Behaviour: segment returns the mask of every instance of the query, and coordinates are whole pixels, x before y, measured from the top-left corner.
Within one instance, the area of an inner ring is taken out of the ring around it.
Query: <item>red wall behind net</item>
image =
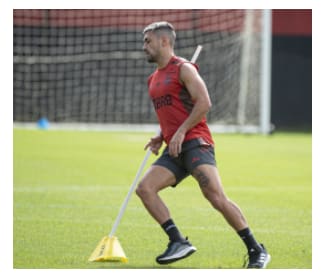
[[[272,28],[275,35],[312,35],[312,10],[287,10],[273,10],[273,24]]]
[[[174,24],[177,30],[187,30],[195,28],[205,31],[232,30],[239,30],[244,16],[244,10],[182,10],[177,9],[161,10],[69,10],[24,10],[14,10],[14,25],[42,26],[63,27],[113,27],[133,29],[141,29],[148,24],[152,22],[166,20]],[[312,35],[312,10],[287,10],[273,10],[273,22],[272,26],[273,34],[282,35]],[[229,18],[234,18],[234,20],[229,20]]]
[[[172,23],[177,30],[187,30],[195,28],[205,31],[224,30],[238,30],[241,26],[244,14],[244,10],[178,10],[173,9],[169,10],[14,10],[14,25],[42,26],[65,27],[114,27],[132,29],[141,29],[152,22],[159,21],[168,21]],[[235,20],[228,20],[233,17]]]

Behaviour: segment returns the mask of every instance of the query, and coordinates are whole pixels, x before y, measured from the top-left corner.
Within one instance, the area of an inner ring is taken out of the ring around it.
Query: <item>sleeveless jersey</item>
[[[194,104],[188,91],[180,82],[180,68],[183,63],[190,62],[180,57],[173,56],[165,68],[158,69],[148,77],[148,85],[149,95],[152,100],[160,125],[163,137],[167,145],[168,145],[172,137],[183,122],[187,119],[191,112]],[[204,117],[200,122],[187,132],[185,137],[184,142],[198,138],[209,144],[213,145],[214,143],[212,139],[210,131],[206,123],[206,118]],[[196,68],[198,71],[198,65],[193,64]]]

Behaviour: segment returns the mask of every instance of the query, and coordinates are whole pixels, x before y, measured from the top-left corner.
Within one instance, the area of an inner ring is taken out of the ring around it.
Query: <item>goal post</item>
[[[263,13],[262,18],[262,40],[261,63],[261,78],[260,101],[260,132],[264,134],[268,134],[272,131],[271,124],[271,62],[272,40],[272,17],[271,10],[266,9],[261,12]]]
[[[207,85],[210,97],[213,105],[207,116],[211,130],[219,132],[253,132],[266,134],[270,132],[270,50],[271,22],[269,10],[111,10],[13,10],[13,79],[14,123],[35,122],[44,116],[52,123],[68,125],[99,125],[106,126],[112,124],[125,127],[130,126],[157,124],[157,119],[147,92],[147,78],[156,67],[146,61],[142,49],[142,29],[153,21],[169,21],[174,25],[177,35],[175,50],[176,54],[189,59],[197,46],[202,44],[203,50],[197,62],[200,68],[200,73]]]

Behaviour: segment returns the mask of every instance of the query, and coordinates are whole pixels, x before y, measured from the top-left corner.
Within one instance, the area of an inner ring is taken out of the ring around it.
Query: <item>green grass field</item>
[[[14,252],[14,268],[161,268],[153,259],[164,250],[167,244],[167,238],[161,229],[149,215],[134,193],[116,233],[129,260],[128,264],[114,263],[88,263],[88,258],[102,237],[108,234],[145,154],[143,148],[152,134],[142,133],[49,131],[14,129],[13,177],[14,181],[14,234],[13,248]],[[312,141],[311,134],[279,133],[267,137],[258,135],[213,135],[216,142],[216,158],[227,195],[241,207],[257,239],[265,244],[273,259],[267,268],[312,268]],[[161,267],[171,268],[241,268],[246,251],[240,239],[217,212],[213,210],[203,197],[197,185],[191,177],[182,182],[176,189],[169,188],[161,192],[161,197],[166,201],[174,219],[181,230],[198,249],[191,257],[173,264]],[[149,165],[157,157],[153,156],[149,160]]]

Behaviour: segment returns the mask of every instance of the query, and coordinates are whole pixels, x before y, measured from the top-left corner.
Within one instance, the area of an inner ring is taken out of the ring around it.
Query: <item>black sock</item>
[[[261,248],[260,246],[255,239],[249,228],[246,228],[237,232],[238,234],[241,238],[245,244],[249,252],[251,249],[255,249],[257,251]]]
[[[161,226],[168,236],[171,241],[177,241],[184,240],[184,237],[183,237],[174,223],[172,219],[170,219],[161,225]]]

